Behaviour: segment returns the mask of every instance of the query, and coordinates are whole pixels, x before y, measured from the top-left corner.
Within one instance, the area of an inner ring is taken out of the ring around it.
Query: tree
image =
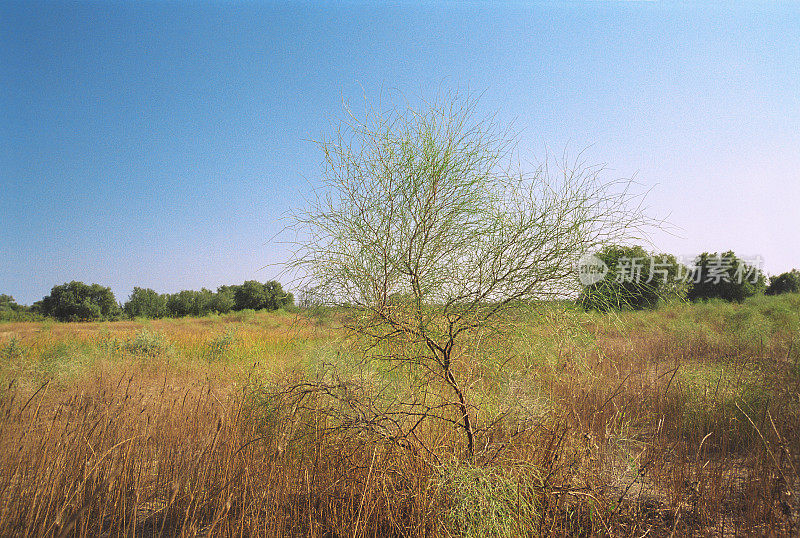
[[[239,310],[248,309],[259,310],[263,308],[267,301],[267,295],[263,284],[254,280],[244,282],[242,285],[236,287],[234,294],[235,305],[234,310]]]
[[[692,301],[716,298],[734,302],[741,302],[748,297],[765,290],[765,278],[760,269],[737,257],[733,251],[728,251],[721,254],[716,253],[710,254],[706,252],[696,258],[692,281],[687,297]]]
[[[219,286],[212,300],[211,310],[221,314],[230,312],[235,307],[234,294],[234,289],[230,286]]]
[[[18,304],[13,297],[13,296],[5,294],[0,294],[0,320],[11,321],[22,321],[35,319],[35,315],[32,309],[23,305]]]
[[[166,296],[162,295],[151,289],[135,287],[123,308],[124,313],[130,318],[142,317],[151,318],[160,318],[167,315],[167,300]]]
[[[279,282],[272,280],[264,284],[264,287],[266,298],[265,308],[269,310],[277,310],[293,304],[294,302],[293,295],[284,291],[281,284]]]
[[[766,295],[777,295],[785,293],[796,293],[800,292],[800,271],[793,269],[792,271],[783,273],[777,276],[771,277],[769,285],[765,292]]]
[[[397,398],[381,403],[384,391],[379,390],[347,420],[402,443],[410,443],[419,424],[430,419],[452,424],[462,433],[467,458],[475,456],[477,438],[493,426],[488,416],[478,423],[477,404],[471,400],[470,389],[478,379],[474,365],[489,342],[496,342],[520,307],[555,298],[575,297],[581,288],[574,270],[581,255],[621,241],[649,224],[635,203],[630,180],[603,182],[602,168],[564,161],[557,168],[546,162],[529,175],[508,166],[514,148],[508,137],[490,121],[476,118],[474,101],[448,99],[421,110],[367,111],[363,120],[351,114],[334,139],[320,144],[325,157],[323,188],[295,218],[300,241],[291,268],[301,275],[304,296],[316,303],[342,307],[343,325],[364,364],[405,372],[392,381],[409,379],[414,385]],[[355,390],[335,375],[316,386],[322,392],[345,401]]]
[[[167,298],[166,307],[168,315],[172,317],[184,317],[191,314],[195,306],[195,296],[196,292],[191,290],[183,290],[177,293],[168,295]]]
[[[0,312],[20,312],[25,310],[24,306],[17,304],[13,296],[4,294],[0,294]]]
[[[622,309],[642,309],[655,307],[660,300],[685,297],[687,285],[678,278],[682,268],[674,256],[666,254],[650,254],[640,246],[625,246],[613,245],[605,248],[594,255],[597,260],[601,261],[607,271],[602,279],[598,281],[591,279],[577,301],[586,308],[599,310]]]
[[[194,291],[193,296],[192,305],[190,309],[190,315],[198,317],[206,316],[213,311],[214,297],[214,292],[202,287],[200,291]]]
[[[88,285],[77,280],[52,288],[50,295],[44,297],[37,307],[44,315],[51,316],[61,321],[85,321],[106,319],[112,319],[118,316],[120,312],[120,308],[110,288],[101,286],[97,284]]]
[[[293,297],[285,292],[279,282],[273,280],[263,284],[257,281],[252,280],[244,282],[242,285],[235,287],[234,294],[234,310],[252,309],[257,310],[265,309],[270,310],[276,310],[293,303]]]
[[[232,310],[241,310],[246,308],[274,310],[293,303],[293,296],[284,292],[280,284],[274,281],[263,284],[256,281],[249,281],[240,286],[220,286],[216,293],[203,287],[200,291],[184,290],[174,294],[161,295],[150,289],[135,288],[124,308],[127,316],[164,317],[205,316],[213,312],[226,313]]]

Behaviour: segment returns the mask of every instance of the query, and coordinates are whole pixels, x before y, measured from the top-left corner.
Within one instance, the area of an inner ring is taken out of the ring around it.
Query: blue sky
[[[658,232],[652,237],[655,248],[680,255],[732,249],[742,256],[761,255],[771,275],[800,265],[800,2],[679,4],[658,2],[371,3],[366,2],[151,2],[0,2],[0,289],[27,305],[49,293],[50,287],[73,279],[109,285],[122,302],[136,285],[167,292],[274,278],[288,252],[274,236],[286,223],[280,219],[317,181],[322,156],[312,141],[325,137],[343,116],[342,103],[401,103],[404,98],[431,98],[443,91],[481,92],[480,109],[514,125],[523,162],[543,158],[547,147],[557,153],[582,151],[590,163],[607,163],[609,179],[634,176],[651,191],[647,201],[653,215],[667,216],[677,235]]]

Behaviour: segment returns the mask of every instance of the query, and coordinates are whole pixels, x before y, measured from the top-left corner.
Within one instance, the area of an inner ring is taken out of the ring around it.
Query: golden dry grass
[[[525,382],[526,393],[543,410],[522,434],[514,435],[511,420],[499,423],[486,437],[498,450],[471,465],[432,461],[372,435],[329,427],[318,414],[295,415],[268,388],[272,381],[297,377],[331,353],[336,334],[324,321],[286,313],[194,319],[82,324],[4,323],[0,327],[0,536],[282,536],[611,535],[615,536],[726,535],[791,535],[798,532],[798,475],[800,436],[798,297],[742,304],[680,306],[613,317],[578,313],[581,330],[575,334],[556,324],[533,320],[522,327],[513,345],[518,354],[510,365]],[[428,424],[420,435],[457,455],[460,438],[442,425]]]

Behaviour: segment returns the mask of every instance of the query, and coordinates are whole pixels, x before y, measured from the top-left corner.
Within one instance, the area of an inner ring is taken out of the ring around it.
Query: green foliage
[[[205,316],[212,313],[218,313],[223,314],[231,311],[254,310],[274,310],[294,304],[292,294],[284,292],[280,283],[273,281],[262,283],[255,281],[248,281],[241,285],[235,286],[220,286],[216,293],[204,288],[199,291],[186,290],[167,296],[166,305],[167,314],[172,317],[197,316]]]
[[[234,310],[242,310],[246,309],[259,310],[263,309],[274,310],[293,304],[293,296],[284,292],[281,284],[275,281],[270,281],[266,283],[251,280],[246,282],[240,286],[236,286],[234,290]]]
[[[599,168],[565,160],[550,168],[547,163],[527,174],[508,160],[515,153],[514,140],[491,120],[475,117],[476,102],[449,96],[444,100],[425,104],[419,109],[406,108],[386,111],[367,106],[363,119],[352,114],[333,139],[319,143],[325,158],[321,188],[305,210],[295,213],[295,229],[303,240],[289,266],[303,276],[304,303],[343,308],[342,320],[355,354],[363,358],[365,372],[377,361],[405,369],[412,384],[406,393],[369,410],[402,409],[398,414],[447,422],[462,431],[466,458],[475,456],[475,437],[486,433],[479,421],[492,420],[475,398],[477,386],[494,381],[476,366],[490,343],[506,338],[521,307],[568,296],[579,290],[574,268],[580,256],[603,245],[629,240],[652,222],[643,216],[627,181],[604,182]],[[425,407],[427,390],[449,397],[448,406]],[[372,417],[362,418],[365,429],[371,427]]]
[[[194,296],[190,314],[197,317],[198,317],[207,315],[214,311],[212,307],[215,293],[205,288],[201,288],[201,291],[194,292]]]
[[[122,349],[127,352],[135,355],[153,357],[168,355],[172,352],[172,347],[162,332],[154,332],[143,329],[127,340],[123,344]]]
[[[606,247],[594,255],[607,266],[608,271],[602,280],[586,287],[579,296],[578,303],[585,308],[605,311],[613,309],[642,309],[655,307],[660,300],[685,298],[686,286],[680,279],[681,267],[674,256],[666,254],[650,254],[640,246],[615,246]]]
[[[800,271],[793,269],[792,271],[783,273],[770,279],[770,283],[765,292],[766,295],[777,295],[787,293],[796,293],[800,292]]]
[[[111,320],[119,317],[121,310],[110,288],[101,286],[97,284],[88,285],[82,282],[74,281],[52,288],[50,295],[44,297],[38,305],[44,315],[53,317],[61,321],[80,321]]]
[[[445,522],[455,535],[467,537],[509,537],[518,536],[535,528],[539,517],[537,498],[525,474],[515,479],[504,470],[488,467],[481,467],[469,465],[454,465],[440,467],[437,483],[439,489],[447,498],[450,504],[449,509],[445,514]]]
[[[235,310],[242,310],[246,309],[259,310],[266,301],[266,297],[263,284],[253,280],[244,282],[242,285],[236,287],[234,291]]]
[[[169,316],[174,317],[182,317],[187,316],[192,312],[195,302],[195,296],[196,292],[191,290],[183,290],[177,293],[168,295],[166,306],[167,311]]]
[[[235,329],[229,327],[223,332],[212,339],[208,344],[208,356],[210,360],[219,360],[227,358],[237,340]]]
[[[763,421],[773,395],[757,370],[750,371],[737,368],[726,368],[722,365],[702,366],[698,365],[680,373],[678,383],[682,392],[683,404],[681,408],[681,434],[697,445],[706,434],[713,434],[709,441],[711,446],[724,444],[729,451],[736,452],[761,442],[757,428],[766,426]]]
[[[4,294],[0,294],[0,312],[4,312],[9,311],[18,312],[24,310],[25,308],[24,306],[17,304],[13,296],[8,295]]]
[[[216,293],[203,287],[200,291],[185,290],[172,294],[160,294],[149,288],[135,287],[128,300],[121,308],[110,289],[97,284],[87,285],[81,282],[74,281],[53,288],[49,295],[29,308],[17,304],[10,295],[0,294],[0,321],[34,321],[49,317],[62,321],[81,321],[114,320],[124,314],[128,319],[196,316],[200,317],[215,313],[223,314],[236,310],[275,310],[295,305],[293,295],[284,291],[280,283],[273,281],[262,283],[251,280],[239,286],[220,286]]]
[[[264,308],[268,310],[276,310],[288,306],[293,305],[293,295],[284,291],[280,283],[273,280],[265,283],[264,288],[266,296],[266,302]]]
[[[41,321],[45,319],[43,315],[37,312],[29,311],[0,311],[0,321],[17,322],[30,322]]]
[[[234,292],[234,288],[231,286],[220,286],[212,298],[210,307],[212,311],[222,314],[230,312],[235,307]]]
[[[167,299],[166,308],[168,315],[172,317],[194,316],[198,317],[207,315],[213,312],[214,299],[215,293],[203,287],[200,291],[188,290],[183,290],[175,294],[169,295]]]
[[[715,253],[702,253],[695,261],[695,267],[691,284],[688,294],[688,298],[693,301],[717,298],[733,302],[741,302],[748,297],[765,290],[765,276],[758,268],[748,264],[736,256],[733,251],[728,251],[721,254]]]
[[[0,359],[7,361],[12,361],[20,359],[25,355],[26,350],[14,334],[11,339],[0,347]]]
[[[130,318],[142,317],[151,318],[160,318],[167,315],[167,300],[166,296],[159,294],[153,290],[148,288],[144,288],[134,287],[129,299],[124,305],[123,310],[126,316]]]
[[[10,295],[0,294],[0,321],[36,321],[42,318],[40,315],[32,311],[26,306],[17,304],[14,298]]]

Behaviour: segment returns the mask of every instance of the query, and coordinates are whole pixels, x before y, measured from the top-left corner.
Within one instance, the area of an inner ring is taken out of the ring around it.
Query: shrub
[[[680,281],[681,267],[674,256],[665,254],[656,255],[648,253],[640,246],[608,246],[594,256],[604,263],[608,270],[603,279],[587,286],[580,295],[578,301],[584,308],[607,311],[614,308],[621,309],[637,309],[652,308],[662,299],[684,298],[686,293],[685,283]]]
[[[246,282],[240,286],[234,287],[234,310],[242,310],[246,309],[259,310],[263,309],[274,310],[293,304],[293,295],[285,293],[281,285],[276,281],[270,281],[263,284],[257,281],[252,280]]]
[[[212,311],[222,314],[228,313],[233,309],[235,304],[234,297],[234,289],[230,286],[220,286],[212,298],[210,307]]]
[[[19,312],[25,310],[24,306],[17,304],[13,296],[4,294],[0,294],[0,312]]]
[[[796,293],[800,292],[800,271],[793,269],[792,271],[783,273],[770,279],[770,283],[765,292],[766,295],[777,295],[787,293]]]
[[[522,476],[518,480],[499,469],[467,465],[458,465],[439,468],[438,488],[447,497],[450,506],[445,515],[445,523],[451,528],[455,535],[469,537],[502,536],[512,537],[536,527],[539,516],[537,506],[537,498]]]
[[[167,300],[166,296],[159,294],[153,290],[148,288],[144,288],[134,287],[133,291],[123,308],[124,313],[130,318],[140,317],[155,318],[160,318],[167,315]]]
[[[446,423],[460,432],[466,459],[474,460],[476,440],[488,431],[482,423],[493,419],[476,401],[478,385],[490,382],[476,361],[511,330],[521,305],[536,309],[545,301],[564,298],[578,287],[574,264],[584,252],[629,239],[653,223],[640,212],[641,204],[632,194],[630,181],[604,181],[600,169],[565,160],[557,172],[545,165],[527,174],[508,160],[515,151],[513,138],[491,120],[476,117],[476,102],[448,96],[445,100],[423,105],[420,109],[402,108],[383,112],[368,106],[363,119],[352,114],[331,140],[320,142],[324,160],[320,191],[294,217],[294,230],[305,239],[297,248],[288,268],[304,276],[299,288],[325,305],[342,309],[342,324],[354,356],[359,356],[365,377],[387,366],[408,384],[404,392],[378,389],[372,408],[355,419],[365,430],[390,420],[393,438],[413,439],[414,427],[427,420]],[[350,403],[350,390],[334,393],[342,406]],[[428,392],[448,403],[431,407]],[[387,375],[373,383],[396,384]],[[329,390],[322,382],[317,389]]]
[[[190,315],[194,307],[195,301],[195,296],[196,292],[191,290],[183,290],[177,293],[168,295],[166,306],[168,315],[172,317],[182,317]]]
[[[233,346],[237,340],[236,333],[233,328],[228,328],[227,330],[210,340],[208,344],[208,356],[210,360],[219,360],[227,357]]]
[[[19,311],[11,310],[0,310],[0,321],[26,322],[31,321],[41,321],[45,319],[40,313],[24,310]]]
[[[688,294],[688,298],[693,301],[717,298],[729,301],[741,302],[748,297],[764,291],[765,285],[765,278],[761,270],[739,258],[731,250],[720,254],[702,253],[695,261],[692,281]]]
[[[22,346],[16,336],[12,336],[11,339],[0,347],[0,358],[7,361],[12,361],[20,359],[26,354],[26,348]]]
[[[151,332],[146,329],[142,329],[132,337],[127,339],[123,346],[123,350],[131,354],[154,357],[171,353],[171,347],[164,334],[159,332]]]
[[[44,315],[53,317],[61,321],[79,321],[108,320],[117,318],[121,311],[119,306],[110,288],[101,286],[97,284],[88,285],[82,282],[73,281],[52,288],[50,295],[44,297],[38,305]]]

